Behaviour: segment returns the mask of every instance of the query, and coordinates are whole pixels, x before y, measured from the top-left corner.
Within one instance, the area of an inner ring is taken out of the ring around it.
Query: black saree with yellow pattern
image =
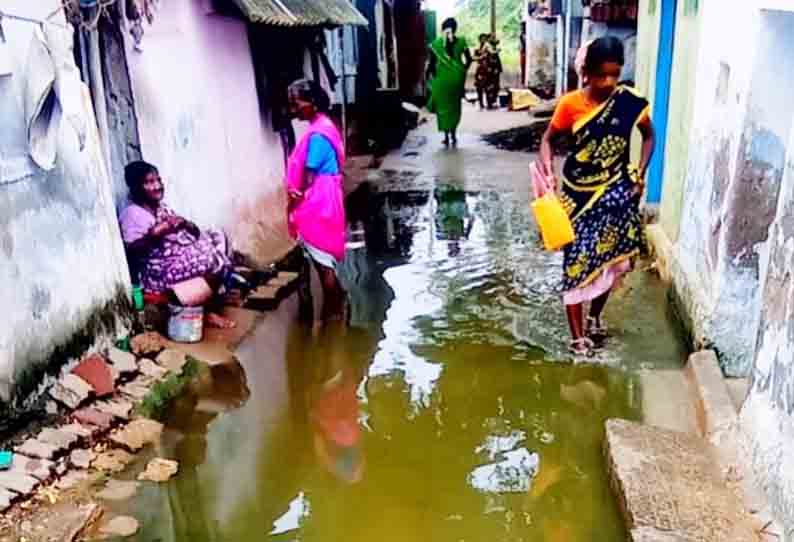
[[[564,250],[564,268],[562,290],[567,292],[589,285],[611,266],[635,257],[646,249],[639,206],[641,195],[633,193],[639,178],[638,169],[630,163],[630,141],[634,128],[647,113],[649,103],[631,88],[622,86],[617,88],[609,99],[575,124],[573,128],[574,143],[573,150],[564,164],[561,202],[572,220],[576,237]]]

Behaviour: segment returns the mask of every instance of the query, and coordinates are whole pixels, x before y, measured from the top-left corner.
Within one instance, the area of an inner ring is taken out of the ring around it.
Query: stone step
[[[695,393],[696,411],[701,434],[707,438],[711,438],[720,431],[735,425],[737,418],[737,410],[724,379],[715,353],[711,350],[696,352],[690,356],[686,369],[688,376],[694,387]]]
[[[700,435],[693,398],[692,387],[684,370],[648,370],[640,373],[640,377],[642,393],[643,421],[650,425],[683,432],[689,434]]]
[[[605,444],[611,482],[624,514],[632,541],[699,541],[744,542],[759,540],[753,521],[745,509],[740,497],[728,487],[722,478],[715,451],[710,443],[698,436],[623,420],[607,420]]]
[[[761,484],[752,469],[746,438],[740,426],[738,414],[749,390],[749,381],[745,379],[728,379],[723,376],[716,353],[707,349],[691,355],[685,370],[692,387],[700,434],[714,447],[717,464],[723,479],[741,498],[745,509],[751,513],[755,526],[761,529],[762,540],[782,540],[782,536],[775,538],[782,531],[781,522],[776,518]]]

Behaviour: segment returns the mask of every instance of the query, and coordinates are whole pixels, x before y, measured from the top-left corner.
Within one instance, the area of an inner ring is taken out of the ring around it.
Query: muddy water
[[[505,190],[465,191],[453,184],[438,183],[434,188],[373,193],[357,225],[367,246],[352,251],[341,273],[351,301],[351,325],[314,334],[293,321],[297,303],[292,299],[276,314],[269,314],[239,349],[240,368],[216,371],[197,393],[180,398],[170,413],[162,453],[180,460],[181,474],[166,486],[145,486],[134,501],[121,507],[142,520],[141,541],[439,541],[621,541],[626,539],[605,475],[601,446],[604,420],[610,417],[640,418],[642,401],[636,372],[641,368],[678,366],[684,354],[664,308],[664,291],[652,276],[638,272],[614,298],[608,316],[614,335],[603,352],[587,363],[571,364],[565,354],[566,331],[555,289],[559,258],[542,252],[530,224],[525,197]]]

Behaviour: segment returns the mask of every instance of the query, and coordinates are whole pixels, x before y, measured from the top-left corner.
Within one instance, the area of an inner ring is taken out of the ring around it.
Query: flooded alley
[[[350,327],[331,327],[317,333],[296,321],[297,301],[290,297],[276,313],[267,314],[236,351],[241,365],[216,367],[203,392],[179,398],[167,414],[162,454],[180,461],[180,474],[168,484],[142,488],[135,500],[114,507],[141,520],[140,541],[409,541],[625,541],[624,528],[608,484],[602,447],[605,419],[642,417],[641,370],[680,368],[686,354],[666,307],[664,287],[652,273],[637,271],[614,297],[606,311],[613,335],[604,349],[587,363],[572,363],[567,353],[567,329],[557,290],[561,255],[543,252],[529,210],[528,155],[497,150],[480,141],[488,121],[502,125],[509,113],[468,114],[469,118],[458,149],[444,150],[429,124],[411,133],[402,150],[389,155],[379,170],[370,170],[353,198],[358,206],[350,218],[354,240],[340,275],[350,298]]]

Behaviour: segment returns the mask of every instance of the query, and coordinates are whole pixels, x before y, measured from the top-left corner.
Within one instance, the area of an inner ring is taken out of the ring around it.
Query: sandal
[[[608,335],[607,326],[602,322],[600,318],[596,318],[591,316],[587,316],[586,334],[588,337],[597,339],[601,340],[606,339]]]
[[[581,338],[572,340],[569,347],[571,352],[575,355],[582,355],[587,356],[592,355],[595,345],[594,341],[588,337],[583,337]]]

